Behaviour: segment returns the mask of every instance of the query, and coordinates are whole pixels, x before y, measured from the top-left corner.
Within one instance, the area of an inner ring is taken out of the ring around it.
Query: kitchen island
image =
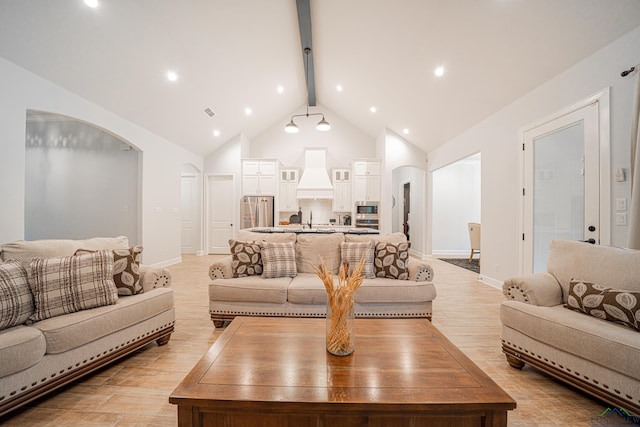
[[[379,230],[370,228],[359,228],[351,226],[342,226],[322,225],[314,226],[310,228],[306,226],[296,225],[290,225],[286,226],[266,227],[257,227],[244,229],[248,231],[263,233],[294,233],[298,234],[305,233],[310,233],[327,234],[341,232],[339,233],[363,235],[364,234],[372,234],[374,235],[379,234]]]

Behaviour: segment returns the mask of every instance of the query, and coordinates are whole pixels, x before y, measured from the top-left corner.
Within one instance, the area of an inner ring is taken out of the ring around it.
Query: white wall
[[[0,181],[6,184],[0,187],[0,238],[0,243],[24,238],[25,140],[26,110],[31,109],[56,113],[77,118],[108,130],[136,147],[142,152],[141,225],[141,242],[144,247],[143,260],[144,264],[168,264],[180,260],[180,183],[181,165],[187,162],[202,168],[203,158],[89,101],[0,57],[0,94],[0,115],[2,122],[0,129],[0,145],[2,152],[0,159]]]
[[[467,257],[470,253],[470,246],[469,235],[467,226],[469,222],[481,222],[481,156],[478,154],[444,167],[433,172],[432,177],[433,188],[432,233],[432,254],[437,257]]]
[[[242,155],[242,143],[243,135],[237,135],[208,156],[204,160],[204,172],[211,174],[231,174],[240,176],[242,167],[241,161]]]
[[[629,143],[633,82],[631,77],[622,78],[619,73],[640,61],[640,27],[631,32],[506,107],[429,154],[429,170],[431,171],[477,152],[482,152],[482,275],[497,282],[519,273],[519,254],[521,243],[519,228],[520,167],[518,154],[521,147],[520,132],[524,127],[594,94],[609,86],[611,90],[611,170],[615,171],[618,166],[629,168]],[[612,178],[611,199],[629,196],[629,182],[617,183]],[[612,225],[612,244],[622,246],[626,244],[627,228]],[[514,69],[503,72],[518,72]]]
[[[290,120],[292,114],[305,114],[306,106],[302,107],[283,118],[261,134],[251,139],[248,153],[243,153],[244,157],[259,158],[272,158],[279,159],[285,167],[293,167],[304,168],[304,147],[327,147],[327,169],[349,166],[353,158],[376,158],[374,139],[335,113],[319,104],[317,108],[313,106],[310,112],[322,112],[331,125],[331,130],[324,132],[318,131],[314,128],[321,116],[299,117],[294,120],[300,129],[299,133],[291,134],[284,132],[284,127]]]

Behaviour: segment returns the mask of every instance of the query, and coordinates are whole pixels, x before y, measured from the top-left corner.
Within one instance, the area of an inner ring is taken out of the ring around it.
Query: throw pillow
[[[118,291],[118,295],[123,296],[127,296],[144,293],[144,290],[140,281],[140,274],[139,270],[140,264],[140,259],[143,248],[141,245],[126,249],[113,249],[113,256],[114,260],[113,267],[113,279]],[[77,255],[97,252],[92,250],[79,249],[74,253]]]
[[[16,260],[11,260],[4,263],[0,264],[0,330],[24,323],[34,311],[33,297],[29,288],[26,269],[22,266],[21,262]]]
[[[409,277],[408,266],[410,242],[397,243],[377,242],[375,248],[375,255],[374,264],[377,277],[381,277],[402,280],[408,280]]]
[[[575,311],[579,311],[598,318],[621,324],[640,331],[640,292],[614,289],[584,281],[572,280],[570,284],[568,297],[566,307]]]
[[[260,242],[263,265],[263,269],[262,278],[293,277],[297,276],[295,246],[295,242],[282,243]]]
[[[232,259],[232,272],[234,278],[244,277],[262,274],[263,268],[260,244],[254,241],[238,241],[231,239],[229,242]]]
[[[364,255],[366,258],[363,273],[364,277],[370,279],[376,277],[374,267],[374,250],[375,242],[371,241],[369,242],[363,242],[359,243],[345,242],[341,243],[341,257],[342,263],[348,263],[349,269],[349,274],[351,274]]]
[[[109,250],[102,250],[97,252],[65,257],[41,258],[36,258],[31,261],[30,287],[34,297],[35,311],[29,318],[28,323],[35,322],[57,316],[100,306],[115,304],[118,298],[118,292],[113,280],[113,252]]]

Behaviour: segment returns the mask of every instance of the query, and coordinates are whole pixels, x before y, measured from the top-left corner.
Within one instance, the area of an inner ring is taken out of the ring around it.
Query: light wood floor
[[[153,343],[124,360],[37,402],[8,419],[0,420],[1,425],[11,426],[173,426],[177,424],[176,407],[168,403],[168,396],[208,349],[222,331],[214,329],[208,315],[207,276],[208,266],[215,256],[185,256],[183,262],[171,267],[176,303],[176,330],[167,346],[159,347]],[[501,291],[477,281],[477,274],[438,260],[429,260],[435,271],[435,279],[438,295],[434,303],[433,324],[485,371],[517,401],[518,408],[509,413],[509,426],[592,426],[591,420],[606,408],[605,404],[595,401],[527,366],[521,371],[509,367],[500,348],[499,303],[504,300]]]

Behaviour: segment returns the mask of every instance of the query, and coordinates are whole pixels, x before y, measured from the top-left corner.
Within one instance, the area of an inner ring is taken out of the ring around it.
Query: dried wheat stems
[[[334,283],[333,274],[326,267],[326,261],[323,259],[319,267],[313,266],[314,270],[323,283],[327,292],[328,299],[327,306],[327,350],[334,355],[348,355],[354,351],[352,324],[355,293],[362,283],[364,278],[363,273],[366,258],[364,255],[350,275],[349,266],[346,262],[342,264],[339,271],[337,284]]]

